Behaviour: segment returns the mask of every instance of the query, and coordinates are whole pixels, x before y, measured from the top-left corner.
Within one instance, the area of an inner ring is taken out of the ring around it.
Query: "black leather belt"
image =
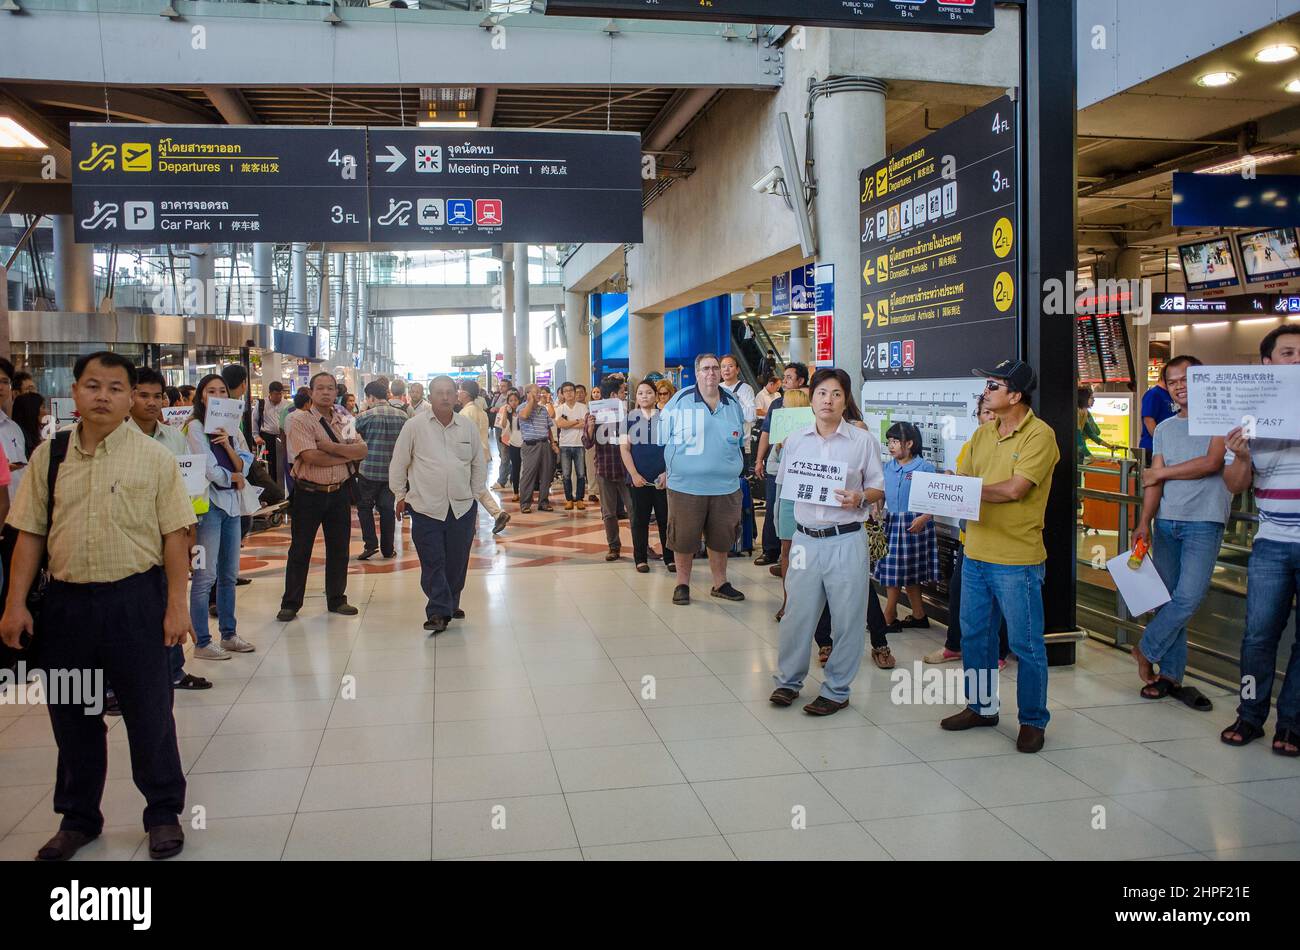
[[[549,439],[544,438],[544,439],[527,440],[526,438],[524,441],[524,445],[529,446],[549,442]]]
[[[799,524],[795,525],[798,531],[811,538],[826,538],[854,532],[861,530],[863,526],[862,522],[854,522],[852,523],[836,525],[820,529],[812,529]]]
[[[310,492],[323,493],[332,493],[338,491],[344,487],[344,483],[325,484],[312,482],[302,479],[294,479],[294,487]]]

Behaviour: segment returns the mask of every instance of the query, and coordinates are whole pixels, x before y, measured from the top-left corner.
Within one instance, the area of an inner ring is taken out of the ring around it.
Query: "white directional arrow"
[[[398,170],[405,163],[406,159],[405,155],[393,145],[386,145],[387,155],[380,154],[375,157],[376,163],[386,163],[389,167],[385,170],[390,173]]]

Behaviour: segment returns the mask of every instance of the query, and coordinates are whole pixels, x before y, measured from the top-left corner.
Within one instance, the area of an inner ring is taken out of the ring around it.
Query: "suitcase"
[[[740,483],[742,494],[742,515],[739,535],[736,543],[730,551],[730,556],[752,556],[757,529],[754,508],[754,503],[748,480],[741,478]]]

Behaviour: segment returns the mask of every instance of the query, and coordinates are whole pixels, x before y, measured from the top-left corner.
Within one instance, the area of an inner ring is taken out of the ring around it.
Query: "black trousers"
[[[279,466],[277,449],[280,436],[276,434],[261,431],[260,435],[266,445],[266,464],[270,478],[278,484],[280,483],[279,474]]]
[[[346,488],[327,493],[306,490],[301,483],[295,487],[290,503],[291,543],[287,558],[282,609],[300,610],[303,602],[310,562],[318,529],[323,528],[325,545],[325,588],[328,608],[333,609],[346,603],[348,555],[351,527],[351,509]]]
[[[37,635],[38,666],[50,675],[46,690],[53,694],[55,678],[80,677],[83,700],[87,699],[85,685],[99,675],[98,700],[109,681],[120,704],[129,742],[133,781],[147,802],[143,815],[144,828],[178,824],[178,815],[184,811],[186,783],[179,755],[172,709],[173,693],[168,651],[162,635],[166,602],[166,582],[163,568],[158,567],[111,583],[82,584],[55,582],[49,587]],[[107,732],[102,711],[91,715],[86,702],[70,702],[67,695],[47,706],[59,752],[53,806],[62,817],[60,828],[95,835],[101,833],[104,821],[100,806],[108,768]]]
[[[411,536],[421,563],[421,586],[427,598],[426,621],[436,617],[451,618],[454,611],[458,608],[467,573],[469,559],[477,522],[478,505],[476,501],[462,517],[456,518],[448,508],[443,521],[413,510]]]
[[[781,544],[776,528],[776,520],[780,503],[775,476],[771,475],[765,475],[765,501],[766,507],[764,525],[762,530],[761,543],[763,553],[770,561],[774,562],[780,558]]]
[[[887,647],[886,623],[873,582],[868,581],[869,586],[867,602],[867,621],[871,647]],[[819,647],[832,645],[831,629],[832,619],[828,605],[823,610],[815,634],[815,641]]]
[[[667,544],[668,504],[666,490],[657,488],[652,483],[642,488],[629,486],[631,510],[630,524],[633,543],[634,563],[649,563],[649,523],[652,512],[657,526],[663,559],[666,564],[674,563],[674,557]]]
[[[395,552],[395,498],[386,481],[374,480],[357,475],[357,512],[365,548],[369,550],[379,550],[387,557]],[[375,513],[378,509],[379,531],[377,538],[375,526]]]
[[[945,647],[950,651],[960,653],[962,636],[960,621],[962,566],[964,562],[964,547],[957,552],[949,585],[949,619]],[[1005,618],[1003,618],[999,631],[999,659],[1005,659],[1009,652],[1008,630]]]

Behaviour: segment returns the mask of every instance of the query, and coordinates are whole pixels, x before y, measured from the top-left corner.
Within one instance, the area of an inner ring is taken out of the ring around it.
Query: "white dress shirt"
[[[0,444],[9,463],[27,463],[27,458],[25,438],[21,428],[0,410]],[[11,505],[15,499],[18,487],[27,468],[23,467],[13,471],[8,489]]]
[[[405,500],[416,512],[438,520],[445,520],[449,509],[454,518],[462,517],[486,489],[486,469],[478,427],[472,420],[454,412],[450,424],[444,426],[431,411],[417,414],[403,427],[395,445],[389,469],[389,486],[397,501]]]
[[[781,466],[777,481],[782,483],[786,464],[792,460],[840,462],[848,467],[845,490],[858,491],[884,488],[884,474],[879,443],[870,432],[854,425],[847,420],[841,420],[839,427],[828,437],[821,436],[814,425],[797,430],[787,437],[782,447]],[[794,515],[796,523],[811,528],[819,528],[864,521],[868,506],[865,501],[859,509],[849,509],[834,505],[824,505],[801,501],[795,502]]]
[[[746,382],[738,378],[736,383],[732,386],[722,381],[721,386],[737,397],[742,409],[744,418],[744,433],[743,444],[747,452],[752,436],[752,430],[757,417],[757,412],[755,396],[752,387]]]

